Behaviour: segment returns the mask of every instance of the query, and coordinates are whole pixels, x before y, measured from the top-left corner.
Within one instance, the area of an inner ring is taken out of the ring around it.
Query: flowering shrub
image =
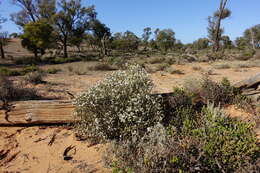
[[[161,109],[160,100],[159,96],[154,96],[150,95],[153,86],[152,82],[148,77],[146,71],[139,66],[134,65],[128,67],[127,71],[117,71],[110,74],[102,81],[79,96],[75,100],[76,109],[75,113],[77,117],[80,117],[81,121],[78,125],[80,133],[98,142],[102,142],[115,139],[120,140],[127,138],[133,135],[142,135],[148,130],[146,129],[161,121],[162,114]]]

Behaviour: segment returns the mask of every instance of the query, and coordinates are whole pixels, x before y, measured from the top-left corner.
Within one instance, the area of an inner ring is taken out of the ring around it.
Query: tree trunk
[[[5,55],[2,42],[0,42],[0,46],[1,58],[4,59],[5,59]]]
[[[224,3],[223,0],[221,0],[220,3],[219,14],[216,27],[215,37],[214,44],[213,48],[215,52],[219,51],[220,46],[219,44],[220,38],[219,36],[221,23],[223,12],[223,11],[225,8],[227,1],[228,0],[224,0]]]
[[[34,51],[34,53],[35,59],[38,60],[38,52],[36,48]]]
[[[252,47],[254,50],[256,49],[255,44],[255,35],[251,27],[250,31],[251,35],[250,33],[251,37],[251,41]]]
[[[63,48],[64,58],[67,58],[68,57],[67,48],[67,36],[65,36],[64,39],[63,44]]]

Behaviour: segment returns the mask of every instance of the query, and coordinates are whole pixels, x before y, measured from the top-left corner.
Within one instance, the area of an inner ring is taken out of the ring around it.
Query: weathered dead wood
[[[75,146],[71,146],[70,144],[70,146],[66,148],[63,154],[63,155],[64,160],[70,160],[73,158],[70,154],[69,156],[68,154],[72,149],[74,149],[74,153],[72,154],[76,154],[76,150]]]
[[[71,123],[75,122],[75,119],[73,115],[74,106],[72,105],[71,101],[70,101],[48,100],[46,101],[32,101],[14,102],[12,103],[12,107],[10,111],[8,113],[8,119],[6,119],[6,110],[0,110],[0,125],[2,126],[13,125],[29,125],[50,124],[60,124]]]
[[[247,79],[241,81],[233,85],[237,88],[243,89],[252,88],[257,89],[260,84],[260,73],[258,73],[258,74],[254,76]]]

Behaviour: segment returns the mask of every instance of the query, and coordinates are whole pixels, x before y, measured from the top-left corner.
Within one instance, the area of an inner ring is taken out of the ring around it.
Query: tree
[[[260,48],[260,24],[256,25],[250,28],[246,29],[244,33],[244,37],[248,45],[254,49]]]
[[[151,34],[152,34],[151,29],[150,27],[145,27],[147,28],[144,28],[142,36],[142,38],[145,48],[144,46],[144,50],[146,50],[149,43],[148,41],[149,41]]]
[[[93,34],[94,38],[96,39],[97,45],[100,49],[100,53],[103,55],[107,55],[107,44],[110,39],[111,35],[110,29],[104,24],[102,23],[98,20],[94,20],[91,25],[91,27]]]
[[[228,0],[220,0],[220,6],[218,10],[212,15],[214,16],[209,16],[208,19],[208,36],[213,45],[213,51],[218,51],[220,47],[220,40],[222,35],[224,31],[222,27],[221,29],[221,21],[226,18],[230,16],[231,15],[231,11],[226,8],[226,5]]]
[[[236,37],[235,43],[236,47],[241,50],[242,50],[248,47],[248,43],[246,39],[243,37],[238,37],[237,39]]]
[[[120,33],[115,33],[113,37],[113,41],[112,43],[114,48],[119,50],[126,51],[128,52],[137,50],[139,46],[140,40],[134,33],[130,31],[126,31],[124,34]]]
[[[6,32],[0,32],[0,50],[1,58],[4,59],[5,57],[4,48],[3,48],[8,42],[8,33]],[[2,28],[1,24],[7,21],[6,20],[5,18],[4,18],[0,15],[0,29]]]
[[[67,0],[62,0],[59,4],[59,10],[57,14],[55,15],[54,19],[55,25],[55,29],[58,36],[58,40],[62,43],[64,56],[66,58],[68,57],[67,48],[69,40],[73,37],[73,33],[74,35],[76,30],[78,35],[80,32],[81,37],[84,37],[84,32],[90,28],[89,23],[90,25],[90,21],[94,20],[96,17],[96,13],[94,7],[95,6],[86,7],[82,7],[81,2],[81,0],[73,0],[65,1]],[[77,36],[80,37],[79,35]]]
[[[21,35],[22,43],[23,47],[24,47],[33,52],[35,56],[35,58],[38,58],[38,52],[39,52],[43,55],[46,49],[50,47],[52,42],[52,34],[53,30],[52,26],[45,21],[41,20],[36,22],[31,22],[27,24],[24,25],[23,30],[23,34]]]
[[[203,49],[207,49],[209,46],[209,40],[206,38],[199,38],[198,40],[194,41],[192,45],[193,49],[199,50]]]
[[[229,37],[230,36],[222,36],[220,42],[223,48],[226,49],[231,49],[233,46],[232,42]]]
[[[15,22],[17,25],[22,27],[24,25],[30,22],[35,22],[41,19],[47,19],[49,23],[50,22],[52,17],[56,12],[56,0],[12,0],[14,4],[22,8],[21,9],[19,12],[11,14],[11,20]]]
[[[4,46],[8,44],[8,32],[0,32],[0,48],[1,58],[4,59],[5,59],[5,57]]]
[[[156,40],[155,40],[158,47],[161,51],[167,52],[168,50],[173,48],[176,40],[175,38],[175,34],[173,30],[171,29],[166,29],[162,30],[159,30],[157,34],[156,35]]]

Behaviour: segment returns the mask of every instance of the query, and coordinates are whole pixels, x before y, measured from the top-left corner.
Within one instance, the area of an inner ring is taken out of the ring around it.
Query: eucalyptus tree
[[[21,8],[21,10],[16,13],[11,14],[11,20],[15,22],[18,26],[22,27],[26,24],[30,22],[35,22],[41,19],[47,19],[50,23],[52,20],[51,21],[52,16],[56,13],[56,0],[11,0],[13,3]]]
[[[91,29],[94,37],[96,41],[96,45],[99,47],[101,55],[107,55],[107,45],[111,37],[111,35],[110,28],[109,28],[104,24],[99,21],[97,19],[92,22],[91,23]]]
[[[260,48],[260,24],[256,25],[245,30],[243,36],[247,42],[249,46],[253,49],[255,49]]]
[[[151,28],[149,27],[147,27],[143,29],[142,40],[144,44],[145,48],[144,46],[144,50],[146,50],[148,45],[149,45],[149,40],[152,33]]]
[[[42,56],[44,54],[46,49],[51,47],[51,45],[53,37],[52,38],[53,29],[51,25],[49,24],[44,20],[38,20],[40,21],[32,22],[28,23],[23,26],[23,34],[20,36],[22,40],[22,46],[26,48],[34,53],[36,60],[38,57],[38,52],[40,52]]]
[[[221,21],[226,18],[230,16],[231,15],[231,11],[228,9],[226,7],[228,0],[220,0],[220,4],[219,8],[213,15],[208,17],[208,37],[210,41],[211,41],[213,45],[212,47],[215,52],[219,50],[220,48],[220,42],[222,35],[225,29],[221,28]]]
[[[63,53],[65,58],[68,57],[67,47],[70,39],[73,38],[73,34],[77,31],[77,37],[82,37],[83,39],[85,31],[90,30],[90,22],[96,19],[96,14],[94,6],[84,7],[82,5],[81,0],[62,0],[59,4],[59,11],[55,14],[54,19],[54,24],[58,39],[62,44],[63,48]]]
[[[173,48],[176,41],[175,34],[175,32],[171,29],[165,29],[163,30],[158,30],[157,32],[155,41],[159,49],[164,52],[167,52],[168,50]]]
[[[0,54],[2,59],[3,59],[5,58],[4,47],[8,42],[8,33],[6,32],[2,32],[1,30],[0,35]],[[1,24],[5,22],[6,22],[7,19],[3,17],[0,15],[0,31],[2,27]]]

